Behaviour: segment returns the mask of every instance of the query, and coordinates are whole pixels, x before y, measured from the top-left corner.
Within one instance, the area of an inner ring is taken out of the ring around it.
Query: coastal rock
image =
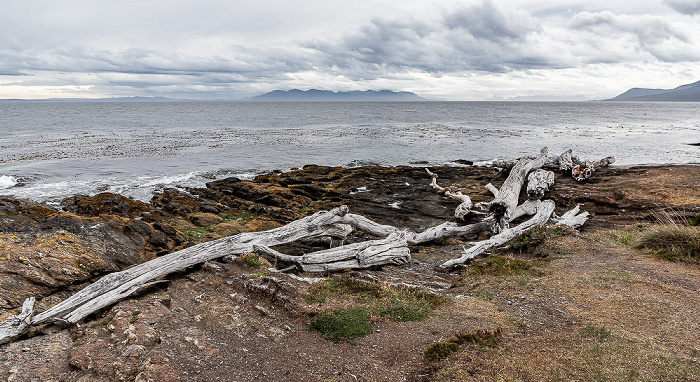
[[[87,196],[75,196],[63,199],[61,204],[65,210],[71,212],[82,215],[96,216],[108,214],[115,214],[124,216],[133,217],[149,210],[149,205],[141,201],[130,199],[120,195],[111,193],[102,193],[91,197]]]

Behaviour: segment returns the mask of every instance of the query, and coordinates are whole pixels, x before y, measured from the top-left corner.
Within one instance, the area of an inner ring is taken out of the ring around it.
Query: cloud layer
[[[507,5],[488,0],[439,8],[422,8],[416,3],[405,4],[413,13],[390,12],[388,6],[376,7],[380,14],[367,16],[351,9],[335,23],[324,16],[328,12],[346,12],[342,2],[308,2],[319,7],[316,15],[285,7],[285,3],[268,0],[256,8],[227,8],[226,2],[219,3],[221,13],[216,8],[198,9],[194,2],[166,3],[97,2],[77,13],[47,4],[47,13],[37,14],[29,6],[15,5],[0,20],[0,98],[30,97],[34,94],[72,96],[162,95],[184,98],[239,98],[275,89],[287,89],[292,87],[349,90],[381,87],[413,91],[438,98],[481,99],[523,95],[523,88],[542,93],[530,85],[537,80],[563,81],[561,90],[552,83],[553,94],[586,92],[585,86],[574,87],[575,79],[590,77],[589,83],[617,82],[603,87],[602,93],[627,89],[619,74],[626,67],[630,82],[641,72],[654,73],[659,83],[678,77],[669,87],[700,76],[700,35],[699,19],[700,1],[666,0],[668,14],[635,13],[633,2],[627,13],[600,8],[587,9],[584,2],[564,8],[544,8],[526,3]],[[479,92],[478,87],[491,83],[503,91]],[[454,88],[455,82],[472,87],[461,92]],[[283,7],[276,11],[263,11],[263,5]],[[507,85],[520,82],[521,90]],[[314,21],[304,26],[304,18]],[[595,91],[585,94],[595,98]]]

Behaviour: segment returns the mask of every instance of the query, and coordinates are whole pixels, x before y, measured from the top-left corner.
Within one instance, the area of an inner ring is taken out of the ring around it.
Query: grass
[[[321,318],[322,323],[330,322],[329,314],[334,317],[334,325],[342,325],[339,321],[348,320],[352,321],[352,325],[358,325],[357,319],[347,313],[348,309],[360,309],[367,312],[371,317],[399,322],[424,320],[430,316],[435,308],[449,301],[448,297],[435,295],[418,290],[390,286],[348,278],[336,278],[316,283],[304,297],[307,303],[327,304],[333,306],[342,305],[342,307],[334,310],[333,314],[325,312],[315,316]],[[315,318],[308,328],[319,330],[319,324]],[[333,337],[333,341],[339,341],[337,337]],[[371,330],[364,333],[370,334]]]
[[[562,226],[535,226],[522,233],[511,241],[509,247],[514,250],[524,253],[528,253],[536,257],[546,258],[553,257],[559,253],[561,249],[553,242],[558,238],[571,235],[575,232],[570,228]]]
[[[520,274],[532,271],[532,263],[526,260],[494,255],[493,255],[483,259],[472,263],[469,272],[474,275],[485,275],[500,276]]]
[[[186,229],[182,231],[188,239],[195,243],[197,243],[202,239],[204,235],[211,232],[208,226],[204,227],[198,227],[190,229]]]
[[[622,245],[634,249],[646,251],[656,257],[671,261],[678,261],[696,264],[700,263],[700,228],[697,224],[698,217],[686,219],[674,219],[668,212],[655,213],[656,223],[650,225],[640,224],[632,228],[608,231],[598,235],[600,239]]]
[[[339,308],[332,311],[319,313],[310,323],[308,329],[309,331],[316,330],[324,334],[325,338],[335,342],[339,342],[347,338],[352,338],[361,337],[370,333],[373,331],[372,327],[369,321],[370,317],[369,311],[363,307],[352,307],[348,308]]]
[[[427,362],[434,362],[441,361],[447,358],[453,353],[459,351],[461,347],[467,344],[471,344],[482,350],[489,348],[496,347],[501,340],[502,336],[501,328],[498,328],[492,331],[486,330],[478,330],[458,333],[452,338],[448,340],[435,343],[429,346],[423,353],[423,359]]]
[[[648,250],[655,256],[672,261],[681,261],[691,263],[700,263],[700,227],[673,223],[675,224],[662,224],[652,226],[640,234],[635,243],[634,248]]]
[[[243,211],[238,211],[234,212],[230,212],[219,214],[220,217],[223,218],[223,222],[229,222],[233,221],[242,222],[248,222],[256,218],[257,215],[249,212]]]

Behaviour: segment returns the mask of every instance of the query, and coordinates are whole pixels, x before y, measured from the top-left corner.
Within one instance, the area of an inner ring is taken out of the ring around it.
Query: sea
[[[460,166],[456,161],[472,161],[476,165],[487,165],[497,159],[513,159],[538,153],[546,145],[553,155],[570,149],[583,160],[614,156],[618,167],[645,165],[700,163],[700,103],[612,102],[215,102],[92,102],[0,101],[0,194],[30,199],[56,206],[63,197],[111,192],[146,201],[157,191],[167,187],[200,187],[212,180],[233,176],[248,179],[264,172],[297,168],[310,164],[339,166],[392,165],[430,166],[448,164]]]

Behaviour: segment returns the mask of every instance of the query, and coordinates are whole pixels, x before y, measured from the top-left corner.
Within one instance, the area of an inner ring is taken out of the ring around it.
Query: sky
[[[260,0],[252,1],[198,0],[3,0],[0,16],[0,99],[91,98],[139,96],[213,100],[235,100],[279,89],[376,90],[410,91],[431,100],[526,100],[549,99],[574,100],[610,98],[633,87],[670,88],[700,80],[700,0],[562,0],[480,0],[476,1],[362,0]]]

